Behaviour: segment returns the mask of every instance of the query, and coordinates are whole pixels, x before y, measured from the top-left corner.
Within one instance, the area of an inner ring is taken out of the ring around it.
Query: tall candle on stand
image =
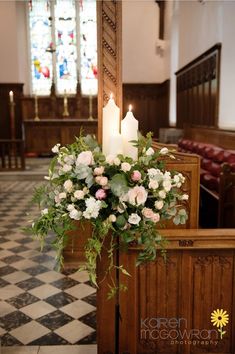
[[[103,129],[102,136],[102,150],[104,154],[105,155],[114,154],[113,152],[119,149],[120,151],[120,139],[118,139],[119,133],[119,124],[120,110],[118,106],[116,105],[112,95],[111,93],[109,100],[107,104],[103,109],[103,124],[102,131]],[[117,139],[112,139],[112,137],[115,137],[116,135]]]
[[[13,91],[10,91],[9,93],[10,103],[14,103],[14,96]]]
[[[121,133],[123,140],[123,152],[124,156],[127,156],[133,158],[133,160],[137,160],[138,156],[138,151],[137,147],[134,147],[132,143],[130,141],[139,139],[138,138],[138,128],[139,124],[137,120],[135,118],[131,110],[133,106],[129,105],[129,110],[124,118],[121,123]]]

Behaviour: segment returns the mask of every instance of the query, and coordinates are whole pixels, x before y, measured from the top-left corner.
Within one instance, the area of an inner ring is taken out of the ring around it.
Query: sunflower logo
[[[225,335],[226,331],[223,331],[223,327],[224,327],[228,324],[229,320],[229,316],[227,312],[222,309],[216,309],[218,310],[214,310],[211,314],[211,321],[215,327],[216,326],[218,329],[219,334],[220,332],[220,337],[222,340],[224,333]]]

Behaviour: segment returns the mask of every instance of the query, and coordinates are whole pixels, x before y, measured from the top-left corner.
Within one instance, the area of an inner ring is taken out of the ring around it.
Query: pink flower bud
[[[134,170],[131,176],[131,179],[136,182],[140,180],[141,178],[141,174],[138,170]]]
[[[106,191],[103,189],[98,189],[96,193],[95,192],[95,197],[99,200],[105,199],[107,195],[106,196]]]

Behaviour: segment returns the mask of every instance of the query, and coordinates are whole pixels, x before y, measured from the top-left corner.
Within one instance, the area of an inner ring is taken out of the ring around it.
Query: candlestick
[[[9,102],[10,108],[10,119],[11,135],[11,139],[14,140],[15,140],[16,136],[15,131],[15,104],[13,98],[13,93],[11,90],[12,95],[10,95],[10,104]]]
[[[102,150],[103,152],[106,156],[110,154],[111,146],[112,145],[112,141],[111,137],[119,134],[119,123],[120,111],[119,107],[117,107],[111,93],[109,100],[107,104],[103,109],[103,123],[102,144]]]
[[[138,122],[135,118],[131,110],[133,106],[129,105],[129,110],[124,118],[121,123],[121,133],[123,140],[123,151],[124,155],[133,158],[133,160],[137,160],[138,156],[138,151],[137,147],[134,147],[132,143],[130,141],[139,139],[138,138],[138,127],[139,123]]]
[[[63,100],[64,106],[63,117],[68,117],[69,115],[68,106],[68,102],[66,90],[64,90],[64,102]]]
[[[10,103],[14,103],[14,95],[13,91],[10,91],[9,94],[10,99]]]
[[[92,100],[93,97],[90,93],[89,98],[89,116],[88,120],[94,120],[93,115],[92,117],[93,113],[93,109]]]
[[[35,121],[39,121],[40,119],[38,115],[38,98],[36,94],[35,93],[34,99],[34,103],[35,115],[34,119]]]

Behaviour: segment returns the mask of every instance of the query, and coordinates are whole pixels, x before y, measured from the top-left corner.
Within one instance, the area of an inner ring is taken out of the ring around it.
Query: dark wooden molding
[[[159,18],[159,39],[164,39],[164,23],[165,19],[164,21],[165,15],[165,0],[156,0],[154,1],[158,4],[159,8],[159,13],[160,11]]]
[[[97,0],[97,12],[98,46],[98,139],[101,144],[102,137],[102,109],[107,102],[111,92],[114,96],[115,102],[119,106],[122,115],[122,38],[122,34],[121,30],[122,26],[122,1],[106,0]]]
[[[212,47],[176,72],[177,80],[177,128],[183,128],[186,123],[192,126],[203,127],[211,127],[216,128],[218,125],[219,103],[220,75],[220,66],[221,44],[217,44]]]

